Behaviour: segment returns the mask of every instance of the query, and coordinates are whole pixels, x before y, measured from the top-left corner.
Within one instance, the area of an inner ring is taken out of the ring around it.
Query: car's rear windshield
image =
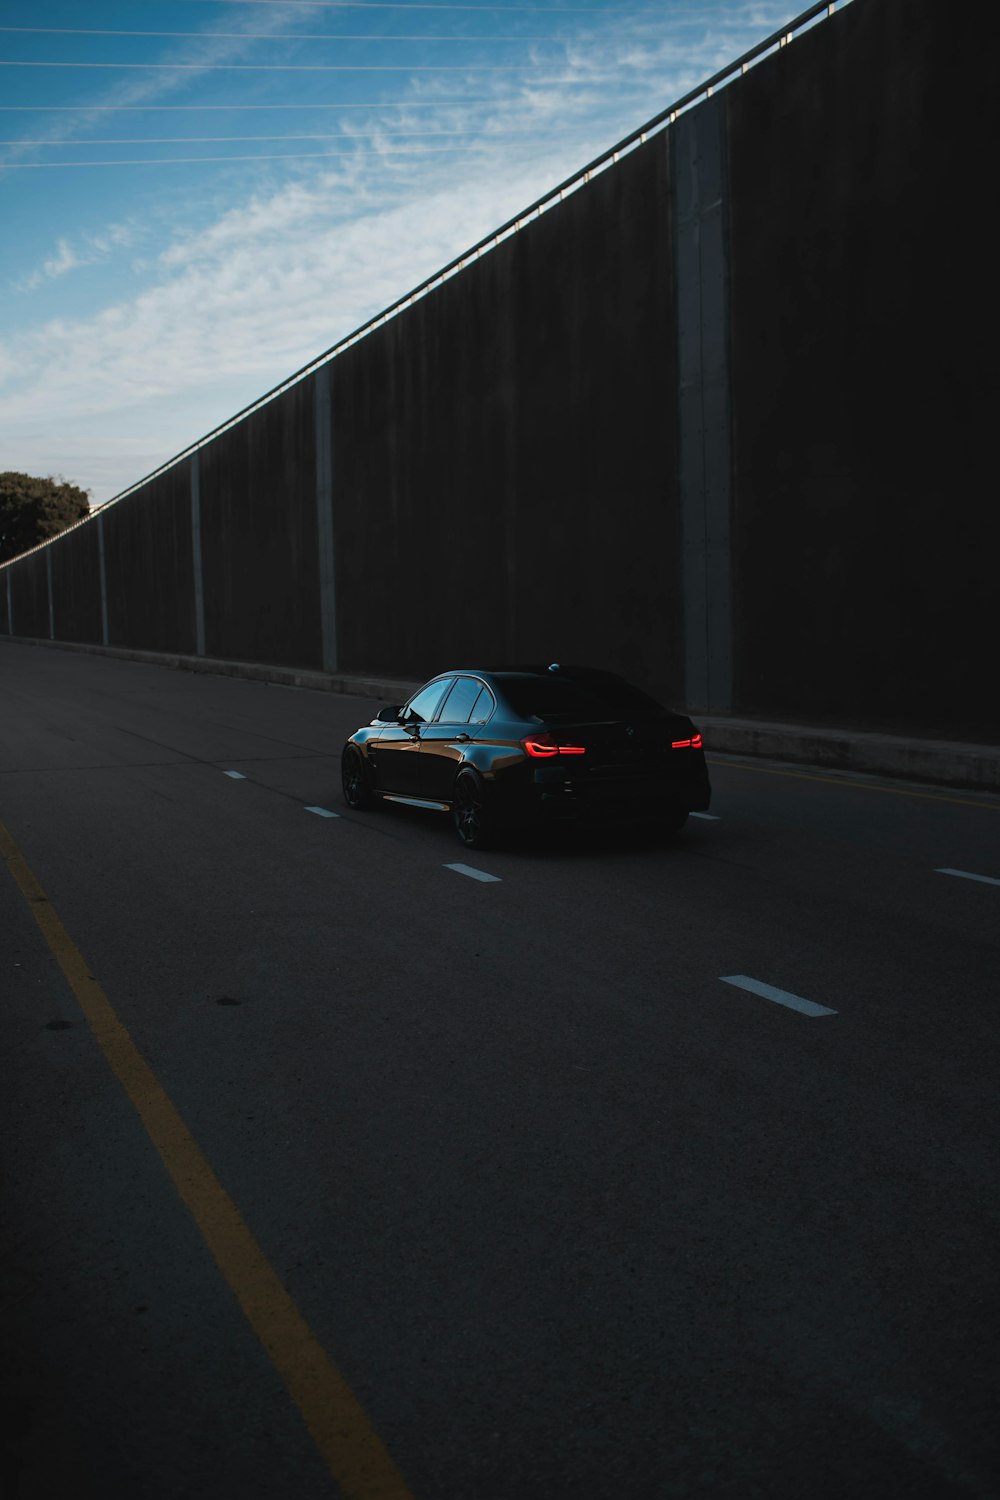
[[[599,721],[665,712],[655,700],[622,679],[602,677],[594,681],[576,681],[555,677],[508,675],[502,676],[498,680],[514,711],[526,718],[535,717],[543,721],[554,719],[569,719],[581,721]]]

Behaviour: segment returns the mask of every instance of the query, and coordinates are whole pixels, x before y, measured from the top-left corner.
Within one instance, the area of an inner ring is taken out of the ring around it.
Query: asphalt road
[[[352,815],[339,798],[339,745],[377,703],[0,642],[0,1009],[5,1033],[0,1094],[5,1210],[0,1252],[3,1458],[9,1496],[316,1500],[659,1500],[674,1497],[998,1496],[996,1007],[1000,992],[1000,798],[712,759],[713,819],[694,820],[671,848],[589,838],[469,855],[442,818],[400,809]],[[824,1008],[812,1015],[730,981],[738,975]]]

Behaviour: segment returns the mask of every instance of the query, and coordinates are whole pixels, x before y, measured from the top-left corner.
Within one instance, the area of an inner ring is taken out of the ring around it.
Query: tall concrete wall
[[[201,557],[205,631],[204,654],[222,658],[320,667],[314,406],[312,383],[302,381],[200,450]]]
[[[8,603],[11,634],[32,637],[51,637],[48,608],[49,592],[48,582],[49,548],[29,556],[9,568]]]
[[[188,466],[180,463],[121,502],[101,512],[105,555],[108,644],[152,650],[191,653],[195,651],[190,483]],[[95,523],[89,522],[72,534],[73,541]]]
[[[454,660],[582,659],[609,666],[626,662],[634,674],[676,694],[679,651],[674,367],[663,351],[672,345],[668,167],[665,139],[658,137],[549,213],[335,360],[332,369],[334,483],[342,661],[416,675]]]
[[[103,633],[100,544],[100,528],[90,522],[76,534],[56,539],[46,550],[51,572],[52,633],[53,639],[76,642],[102,642]]]
[[[994,629],[996,521],[983,484],[996,381],[981,303],[992,280],[970,210],[978,200],[976,144],[988,138],[988,91],[966,85],[961,37],[940,7],[899,0],[856,0],[729,84],[434,290],[166,472],[44,550],[0,569],[0,629],[10,633],[415,678],[461,662],[564,658],[615,668],[689,709],[1000,740],[1000,711],[976,664]]]
[[[995,352],[987,328],[993,275],[986,265],[984,226],[978,218],[993,104],[969,76],[969,35],[940,5],[861,0],[726,90],[729,182],[737,702],[745,713],[773,717],[792,711],[813,721],[961,728],[997,736],[999,695],[987,688],[976,658],[996,631],[997,526],[990,442],[996,391]]]

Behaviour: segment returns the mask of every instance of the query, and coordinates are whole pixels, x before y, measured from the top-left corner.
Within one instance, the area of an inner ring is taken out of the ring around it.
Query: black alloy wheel
[[[677,810],[667,814],[661,814],[657,816],[652,826],[655,837],[671,837],[678,833],[686,824],[689,814],[687,810]]]
[[[455,829],[463,845],[468,848],[481,848],[491,841],[492,828],[485,806],[485,789],[479,774],[469,767],[459,772],[455,782],[452,813]]]
[[[361,756],[357,749],[350,747],[342,754],[342,785],[344,800],[353,810],[361,811],[368,810],[374,806],[374,799],[368,787]]]

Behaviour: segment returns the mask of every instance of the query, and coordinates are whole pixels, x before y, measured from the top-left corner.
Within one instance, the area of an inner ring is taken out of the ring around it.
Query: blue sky
[[[310,0],[2,0],[0,21],[0,468],[63,476],[89,490],[94,504],[110,499],[265,392],[588,161],[804,9],[775,0],[664,0],[599,6],[553,0],[505,4],[338,3]]]

